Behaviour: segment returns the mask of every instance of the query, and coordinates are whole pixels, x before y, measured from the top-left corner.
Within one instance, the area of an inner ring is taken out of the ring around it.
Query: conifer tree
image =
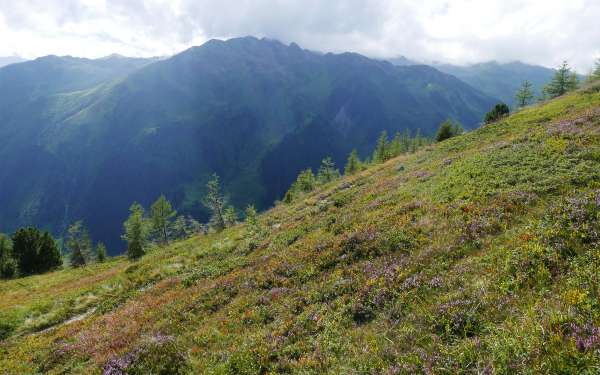
[[[17,263],[12,254],[12,248],[11,243],[9,238],[3,234],[0,234],[0,279],[8,279],[16,276],[17,272]]]
[[[261,231],[258,221],[256,208],[252,205],[248,205],[245,211],[246,219],[245,217],[247,232],[248,230],[249,234],[254,235],[259,234]]]
[[[211,216],[210,223],[211,227],[217,231],[222,231],[225,227],[224,215],[225,199],[221,194],[220,182],[217,174],[213,174],[213,175],[207,184],[207,193],[204,199],[204,205],[211,210]]]
[[[570,91],[576,89],[578,85],[578,79],[576,73],[572,71],[567,62],[565,60],[557,70],[551,82],[547,84],[544,88],[544,93],[548,95],[551,99],[565,94]]]
[[[360,170],[361,166],[360,165],[361,163],[356,149],[353,149],[349,156],[344,170],[344,174],[347,175],[352,175],[356,173]]]
[[[534,96],[532,89],[532,84],[527,80],[525,80],[522,85],[520,89],[517,91],[516,95],[517,107],[522,108],[532,103]]]
[[[67,236],[66,245],[67,251],[69,254],[70,265],[73,267],[80,267],[84,266],[90,262],[91,242],[88,232],[83,225],[82,221],[77,221],[69,227]]]
[[[389,151],[390,157],[395,157],[401,154],[402,152],[402,136],[400,132],[396,132],[394,138],[390,144]]]
[[[158,234],[160,241],[164,244],[168,244],[168,230],[170,223],[171,218],[176,215],[176,211],[172,208],[171,204],[163,194],[151,205],[150,215],[152,222],[152,228],[154,232]]]
[[[225,227],[231,227],[237,224],[237,213],[234,207],[230,205],[224,210],[223,217]]]
[[[12,239],[12,253],[18,267],[19,272],[24,275],[46,272],[58,268],[62,263],[60,252],[52,236],[47,232],[42,233],[36,228],[31,227],[18,229]]]
[[[96,259],[98,263],[102,263],[106,261],[107,255],[107,251],[105,245],[102,243],[98,243],[96,247]]]
[[[325,184],[334,180],[340,177],[340,172],[335,168],[335,164],[331,158],[332,157],[327,157],[322,160],[321,165],[318,171],[317,176],[317,181],[321,184]]]
[[[295,183],[294,184],[293,188],[300,192],[309,192],[315,189],[316,183],[316,179],[313,173],[312,169],[309,168],[300,172]]]
[[[171,227],[172,236],[177,239],[187,238],[188,234],[188,229],[185,217],[182,215],[178,215],[180,216],[177,216]]]
[[[56,242],[52,236],[47,230],[41,236],[39,242],[38,259],[37,264],[38,264],[36,272],[40,273],[47,272],[59,268],[63,263],[61,254]]]
[[[295,198],[299,194],[308,192],[312,191],[316,187],[317,181],[312,171],[313,170],[309,168],[300,172],[295,182],[291,186],[286,193],[283,199],[284,203],[291,203]]]
[[[23,275],[29,275],[37,272],[37,259],[39,251],[39,245],[41,237],[41,234],[38,229],[31,227],[26,228],[21,228],[16,231],[12,238],[13,248],[13,255],[17,263],[19,271]]]
[[[373,163],[381,163],[385,162],[388,158],[388,138],[387,131],[383,130],[378,140],[373,155],[372,159]]]
[[[138,259],[144,255],[146,250],[146,245],[150,229],[148,224],[144,216],[145,210],[139,203],[134,202],[130,208],[130,215],[124,224],[124,229],[125,233],[122,237],[127,243],[127,255],[129,259]]]

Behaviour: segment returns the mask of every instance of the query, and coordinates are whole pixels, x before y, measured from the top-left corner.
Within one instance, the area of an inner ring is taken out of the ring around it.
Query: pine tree
[[[41,273],[56,269],[62,265],[62,260],[60,252],[52,236],[47,232],[42,233],[36,228],[30,227],[18,229],[12,239],[12,253],[18,267],[19,272],[23,275],[28,275],[37,273]]]
[[[549,83],[544,87],[544,91],[550,98],[554,98],[565,94],[568,92],[576,89],[578,85],[578,79],[576,73],[573,72],[565,60],[557,70],[553,78],[550,83]]]
[[[322,160],[321,165],[318,171],[317,176],[317,181],[321,184],[325,184],[334,180],[340,177],[340,172],[335,168],[335,164],[331,158],[332,157],[327,157]]]
[[[251,235],[256,235],[260,233],[261,231],[260,225],[259,225],[257,216],[257,212],[254,206],[252,205],[248,205],[245,211],[246,219],[245,217],[247,231]]]
[[[60,251],[54,239],[49,232],[45,231],[41,236],[39,242],[37,268],[36,272],[40,273],[47,272],[58,268],[63,264],[62,259]]]
[[[152,228],[155,233],[157,233],[160,239],[163,244],[168,244],[168,230],[170,223],[171,218],[176,215],[176,211],[172,208],[171,204],[163,194],[151,205],[150,215],[152,222]]]
[[[3,234],[0,234],[0,279],[8,279],[17,276],[17,263],[12,254],[12,248],[10,239]]]
[[[295,182],[291,186],[286,193],[283,199],[284,203],[291,203],[295,199],[298,194],[309,192],[313,190],[317,186],[317,181],[312,171],[313,170],[309,168],[300,172]]]
[[[186,221],[184,216],[180,215],[175,220],[172,224],[171,227],[171,234],[173,238],[178,239],[182,239],[187,237],[188,235],[188,230]]]
[[[309,168],[300,172],[294,185],[295,189],[296,189],[300,192],[309,192],[313,190],[316,186],[316,179],[313,173],[312,169]]]
[[[532,91],[532,85],[529,81],[525,80],[522,85],[520,89],[517,91],[516,96],[517,105],[519,108],[524,107],[530,104],[533,100],[534,99],[534,95]]]
[[[228,206],[225,210],[223,214],[223,218],[225,226],[226,227],[231,227],[237,224],[237,213],[234,207],[232,206]]]
[[[107,257],[107,251],[105,245],[102,243],[98,243],[96,247],[96,259],[98,263],[102,263],[106,261]]]
[[[213,175],[207,184],[207,193],[204,199],[204,205],[211,210],[211,216],[210,223],[211,227],[217,231],[222,231],[225,227],[224,215],[225,199],[221,194],[220,187],[220,183],[218,175],[214,174]]]
[[[394,138],[390,144],[389,151],[390,157],[395,157],[401,154],[402,152],[402,136],[400,132],[396,132]]]
[[[353,149],[349,156],[344,170],[344,174],[347,175],[352,175],[356,173],[360,170],[361,166],[361,163],[356,149]]]
[[[66,247],[69,254],[70,264],[73,267],[80,267],[85,265],[90,262],[91,242],[88,232],[83,225],[82,221],[77,221],[69,227],[67,236]]]
[[[145,249],[150,229],[148,224],[144,216],[145,210],[139,203],[134,202],[130,208],[130,215],[124,224],[124,228],[125,234],[121,237],[128,243],[127,252],[127,256],[131,259],[138,259],[145,254]]]
[[[31,227],[26,228],[21,228],[16,231],[12,238],[13,248],[13,256],[17,262],[18,268],[22,275],[29,275],[37,272],[37,260],[39,249],[39,245],[41,234],[38,229]]]
[[[388,138],[387,131],[384,130],[378,139],[375,150],[374,150],[372,159],[373,163],[381,163],[385,162],[388,158]]]

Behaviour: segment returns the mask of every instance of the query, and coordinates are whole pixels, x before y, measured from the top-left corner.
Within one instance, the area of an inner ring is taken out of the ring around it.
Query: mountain
[[[401,66],[419,65],[423,65],[423,64],[407,58],[408,57],[402,56],[398,56],[398,57],[386,59],[388,61],[394,65]]]
[[[492,97],[497,98],[512,107],[515,107],[515,94],[525,80],[531,81],[535,96],[539,96],[543,87],[551,80],[554,74],[554,70],[539,66],[526,64],[521,62],[500,63],[493,61],[489,62],[465,66],[461,66],[446,64],[436,64],[432,66],[441,71],[454,76]]]
[[[134,263],[120,256],[103,263],[0,283],[0,366],[5,374],[61,373],[148,374],[420,374],[523,373],[568,374],[595,373],[600,366],[598,329],[600,322],[598,278],[600,238],[600,85],[531,107],[495,123],[336,180],[287,204],[280,204],[258,217],[258,232],[241,224],[217,233],[196,236],[153,251]]]
[[[180,210],[204,220],[208,217],[201,201],[207,179],[213,173],[219,174],[233,204],[241,209],[251,202],[264,209],[282,196],[301,169],[317,166],[322,158],[329,155],[341,166],[353,146],[365,155],[371,150],[379,133],[385,129],[390,133],[406,129],[432,135],[445,118],[453,118],[473,129],[495,101],[454,77],[425,66],[398,67],[355,54],[319,54],[270,40],[249,37],[223,41],[213,40],[167,59],[148,61],[116,57],[94,60],[51,56],[0,69],[0,139],[6,140],[0,147],[4,167],[0,171],[0,224],[5,232],[22,225],[36,224],[61,235],[72,220],[83,219],[90,228],[92,237],[105,241],[114,254],[122,249],[119,235],[130,204],[136,200],[147,206],[163,192]]]
[[[17,56],[11,56],[9,57],[0,57],[0,68],[11,64],[14,64],[19,63],[27,61]]]

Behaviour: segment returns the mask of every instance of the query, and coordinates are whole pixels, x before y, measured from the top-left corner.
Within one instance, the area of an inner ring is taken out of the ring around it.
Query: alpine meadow
[[[595,26],[600,7],[587,0],[567,4],[558,0],[486,3],[376,0],[277,2],[122,0],[59,0],[0,4],[0,207],[0,374],[163,374],[386,374],[600,374],[600,51]]]

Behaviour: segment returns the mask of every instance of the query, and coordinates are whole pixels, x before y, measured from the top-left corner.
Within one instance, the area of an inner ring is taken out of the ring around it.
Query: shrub
[[[506,104],[502,103],[498,103],[500,104],[496,104],[494,108],[485,115],[485,124],[489,124],[509,115],[510,111],[509,107]]]
[[[440,142],[450,138],[454,137],[463,133],[463,129],[461,125],[450,120],[447,120],[441,124],[436,134],[436,142]]]
[[[433,324],[435,331],[448,339],[456,337],[462,338],[467,337],[472,337],[478,334],[482,330],[480,313],[482,309],[481,302],[474,298],[458,298],[439,305],[437,313],[433,318]]]

